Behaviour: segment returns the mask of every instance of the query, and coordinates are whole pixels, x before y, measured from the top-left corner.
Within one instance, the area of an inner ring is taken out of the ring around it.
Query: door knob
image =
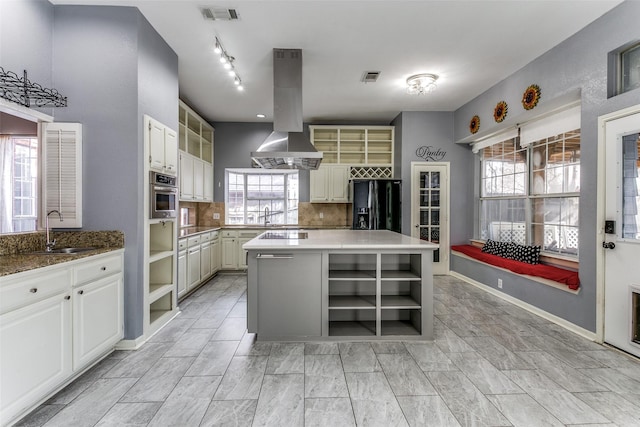
[[[602,245],[603,248],[608,249],[614,249],[615,247],[615,243],[613,242],[603,242]]]

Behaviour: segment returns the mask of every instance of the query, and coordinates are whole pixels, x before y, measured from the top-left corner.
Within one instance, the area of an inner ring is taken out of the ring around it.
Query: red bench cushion
[[[502,257],[482,252],[481,248],[470,245],[453,245],[450,250],[456,251],[483,262],[503,268],[507,269],[515,273],[540,277],[565,284],[572,290],[578,289],[580,285],[578,272],[544,264],[536,264],[534,265],[514,260],[502,258]]]

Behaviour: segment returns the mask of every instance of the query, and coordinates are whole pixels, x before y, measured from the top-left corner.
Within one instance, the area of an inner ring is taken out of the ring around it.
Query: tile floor
[[[452,277],[436,277],[434,304],[436,319],[435,342],[256,343],[245,331],[246,301],[246,275],[219,275],[181,304],[183,313],[136,352],[116,351],[23,420],[19,426],[317,426],[587,426],[640,426],[640,361],[596,344]]]

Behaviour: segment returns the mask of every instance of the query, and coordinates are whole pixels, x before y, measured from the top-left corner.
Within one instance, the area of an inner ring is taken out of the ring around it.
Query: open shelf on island
[[[329,270],[329,280],[336,281],[366,280],[376,281],[375,270]]]
[[[376,309],[376,295],[329,295],[329,310],[365,309]]]
[[[337,336],[335,337],[344,336],[376,336],[375,327],[375,321],[329,321],[329,336]]]
[[[382,321],[381,328],[382,329],[381,334],[383,336],[405,336],[420,335],[421,333],[411,321],[399,320],[389,320],[387,321]]]
[[[409,295],[381,295],[381,309],[421,309],[421,304],[415,299]]]

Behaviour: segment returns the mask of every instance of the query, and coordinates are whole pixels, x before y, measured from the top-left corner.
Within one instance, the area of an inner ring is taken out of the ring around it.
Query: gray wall
[[[143,334],[143,303],[144,293],[142,273],[144,217],[143,159],[143,114],[147,114],[177,130],[178,58],[135,8],[120,7],[72,6],[57,6],[55,10],[55,28],[53,69],[56,83],[69,100],[69,107],[57,110],[56,121],[76,121],[83,124],[83,206],[84,230],[116,229],[125,232],[125,338],[133,339]]]
[[[7,134],[23,136],[37,136],[37,123],[32,121],[23,119],[12,115],[0,112],[0,134]]]
[[[640,27],[637,19],[640,14],[640,1],[626,1],[593,23],[459,109],[455,113],[455,140],[459,140],[469,135],[468,124],[473,115],[478,114],[481,120],[481,131],[486,131],[494,121],[492,115],[497,101],[504,100],[509,104],[509,112],[504,124],[516,124],[516,118],[524,112],[520,101],[525,88],[534,83],[539,85],[542,91],[541,106],[555,98],[579,89],[582,95],[581,183],[580,222],[580,269],[581,291],[579,295],[570,297],[558,308],[557,291],[537,286],[535,294],[518,294],[521,299],[566,319],[590,331],[596,331],[596,251],[602,250],[596,238],[596,230],[602,225],[596,223],[597,201],[596,187],[597,179],[597,117],[638,103],[640,99],[640,90],[635,90],[607,100],[607,53],[631,41],[640,39]],[[500,273],[495,269],[493,277],[483,276],[484,282],[492,286]],[[473,186],[474,182],[471,176],[465,185]],[[515,295],[514,290],[506,289],[505,292]]]

